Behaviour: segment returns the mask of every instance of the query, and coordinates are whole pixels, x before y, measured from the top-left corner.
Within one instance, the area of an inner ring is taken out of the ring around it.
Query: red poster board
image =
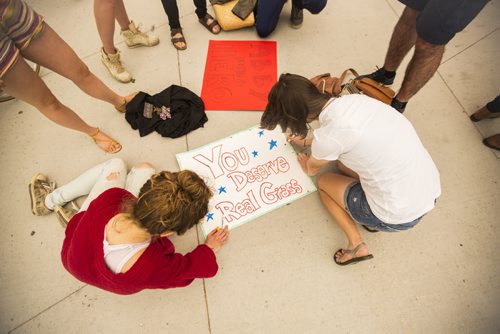
[[[277,81],[276,41],[218,41],[210,40],[209,45],[203,81],[201,96],[207,110],[264,110],[267,103],[267,96],[271,88]]]

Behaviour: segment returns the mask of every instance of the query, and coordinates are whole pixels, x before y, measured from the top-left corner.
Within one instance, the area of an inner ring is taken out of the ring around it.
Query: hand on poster
[[[229,234],[228,227],[229,226],[227,226],[222,229],[218,227],[214,229],[208,234],[206,239],[205,244],[215,252],[217,252],[223,245],[228,239]]]
[[[300,136],[293,134],[287,134],[287,142],[291,143],[300,147],[306,148],[305,147],[310,145],[307,140],[306,137]]]

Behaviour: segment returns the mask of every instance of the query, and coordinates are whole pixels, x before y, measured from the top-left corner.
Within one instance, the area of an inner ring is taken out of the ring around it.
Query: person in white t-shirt
[[[392,107],[367,96],[356,94],[333,98],[318,91],[308,79],[294,74],[283,74],[270,91],[266,108],[261,120],[261,128],[273,129],[279,124],[284,131],[290,130],[289,141],[303,147],[311,146],[311,155],[298,154],[298,159],[304,171],[311,176],[318,174],[323,166],[335,160],[340,173],[324,172],[318,179],[319,194],[323,203],[348,238],[348,246],[335,252],[334,259],[337,264],[344,265],[373,258],[357,229],[357,223],[372,232],[380,231],[391,232],[406,230],[416,225],[433,207],[441,192],[439,173],[431,157],[422,144],[415,130],[409,121]],[[315,130],[312,139],[307,139],[308,123],[319,119],[319,128]]]

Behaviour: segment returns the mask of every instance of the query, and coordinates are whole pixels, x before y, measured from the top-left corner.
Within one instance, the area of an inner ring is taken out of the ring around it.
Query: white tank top
[[[139,243],[120,244],[116,245],[110,245],[106,239],[106,230],[104,234],[103,246],[105,262],[107,266],[112,272],[116,274],[121,272],[124,266],[127,262],[132,257],[139,251],[148,247],[151,241],[151,240]]]

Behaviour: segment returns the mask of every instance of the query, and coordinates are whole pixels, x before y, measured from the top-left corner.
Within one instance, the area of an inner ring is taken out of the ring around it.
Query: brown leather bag
[[[355,79],[360,76],[354,69],[350,68],[343,72],[340,78],[331,77],[329,73],[322,74],[310,79],[312,82],[320,92],[335,96],[358,93],[364,94],[380,101],[386,104],[390,104],[396,93],[390,88],[372,79],[366,77],[361,79]],[[349,73],[353,75],[355,78],[345,82],[346,78]]]
[[[342,89],[341,84],[341,79],[336,77],[332,77],[329,73],[325,73],[316,76],[310,79],[310,80],[316,87],[321,93],[325,93],[330,95],[337,96],[339,95]]]

